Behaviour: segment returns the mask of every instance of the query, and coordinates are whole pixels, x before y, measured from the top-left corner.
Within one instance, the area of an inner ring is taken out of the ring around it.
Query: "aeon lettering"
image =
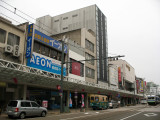
[[[27,61],[27,66],[28,66],[39,69],[50,72],[57,74],[61,74],[61,66],[60,62],[55,60],[48,57],[46,57],[37,53],[33,53],[32,56],[32,58],[29,58]],[[63,72],[65,76],[66,74],[66,68],[65,65],[63,70],[64,70]]]
[[[39,56],[35,56],[33,53],[31,60],[30,58],[30,63],[37,64],[35,65],[42,66],[48,68],[53,68],[51,69],[59,70],[58,67],[56,67],[53,63],[52,65],[52,61],[44,58],[43,56],[42,58]]]

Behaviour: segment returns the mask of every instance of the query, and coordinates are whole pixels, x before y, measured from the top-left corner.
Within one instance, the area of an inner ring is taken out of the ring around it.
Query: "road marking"
[[[143,114],[148,117],[153,116],[157,116],[157,114],[153,113],[146,113],[148,114]]]
[[[88,113],[83,113],[86,114],[90,114]]]
[[[143,112],[139,112],[137,113],[132,115],[121,119],[119,120],[124,120],[134,116],[139,114]]]
[[[95,112],[98,114],[100,112]]]

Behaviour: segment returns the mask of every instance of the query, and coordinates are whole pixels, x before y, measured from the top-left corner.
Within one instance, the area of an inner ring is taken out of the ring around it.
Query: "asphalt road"
[[[137,105],[135,106],[123,107],[114,109],[100,110],[84,112],[70,113],[63,114],[57,115],[49,114],[45,117],[34,117],[26,118],[26,120],[160,120],[160,105],[155,106]],[[0,120],[8,120],[10,119],[6,116],[4,117],[0,117]]]

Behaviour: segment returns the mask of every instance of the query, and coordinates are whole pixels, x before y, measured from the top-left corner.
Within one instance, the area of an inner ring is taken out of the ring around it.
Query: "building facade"
[[[38,27],[36,29],[47,34],[48,35],[54,35],[62,33],[65,33],[69,31],[73,31],[81,28],[85,28],[93,31],[96,37],[96,41],[95,45],[96,49],[96,57],[98,60],[96,61],[97,67],[97,80],[99,81],[108,82],[107,64],[108,50],[107,30],[107,19],[100,9],[95,5],[91,5],[93,6],[90,6],[76,10],[66,13],[56,16],[52,17],[48,15],[43,17],[37,18],[36,23]],[[75,34],[74,38],[75,36],[76,38],[79,37]],[[52,27],[47,27],[50,26]]]
[[[124,60],[120,59],[116,60],[114,59],[112,60],[113,59],[109,60],[109,64],[117,65],[119,66],[120,74],[121,72],[121,77],[117,79],[122,79],[120,80],[119,81],[119,85],[121,89],[125,89],[129,91],[134,91],[135,87],[135,71],[133,67],[128,63]]]

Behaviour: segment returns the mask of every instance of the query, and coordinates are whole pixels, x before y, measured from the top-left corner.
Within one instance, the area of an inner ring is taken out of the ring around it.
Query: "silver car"
[[[43,107],[42,107],[35,102],[34,101],[24,100],[12,100],[12,102],[11,100],[7,106],[6,111],[6,112],[9,118],[16,117],[20,117],[18,118],[23,119],[27,116],[40,116],[45,117],[47,113],[47,109]]]
[[[109,108],[118,108],[119,105],[117,101],[112,100],[110,101],[109,102]]]

